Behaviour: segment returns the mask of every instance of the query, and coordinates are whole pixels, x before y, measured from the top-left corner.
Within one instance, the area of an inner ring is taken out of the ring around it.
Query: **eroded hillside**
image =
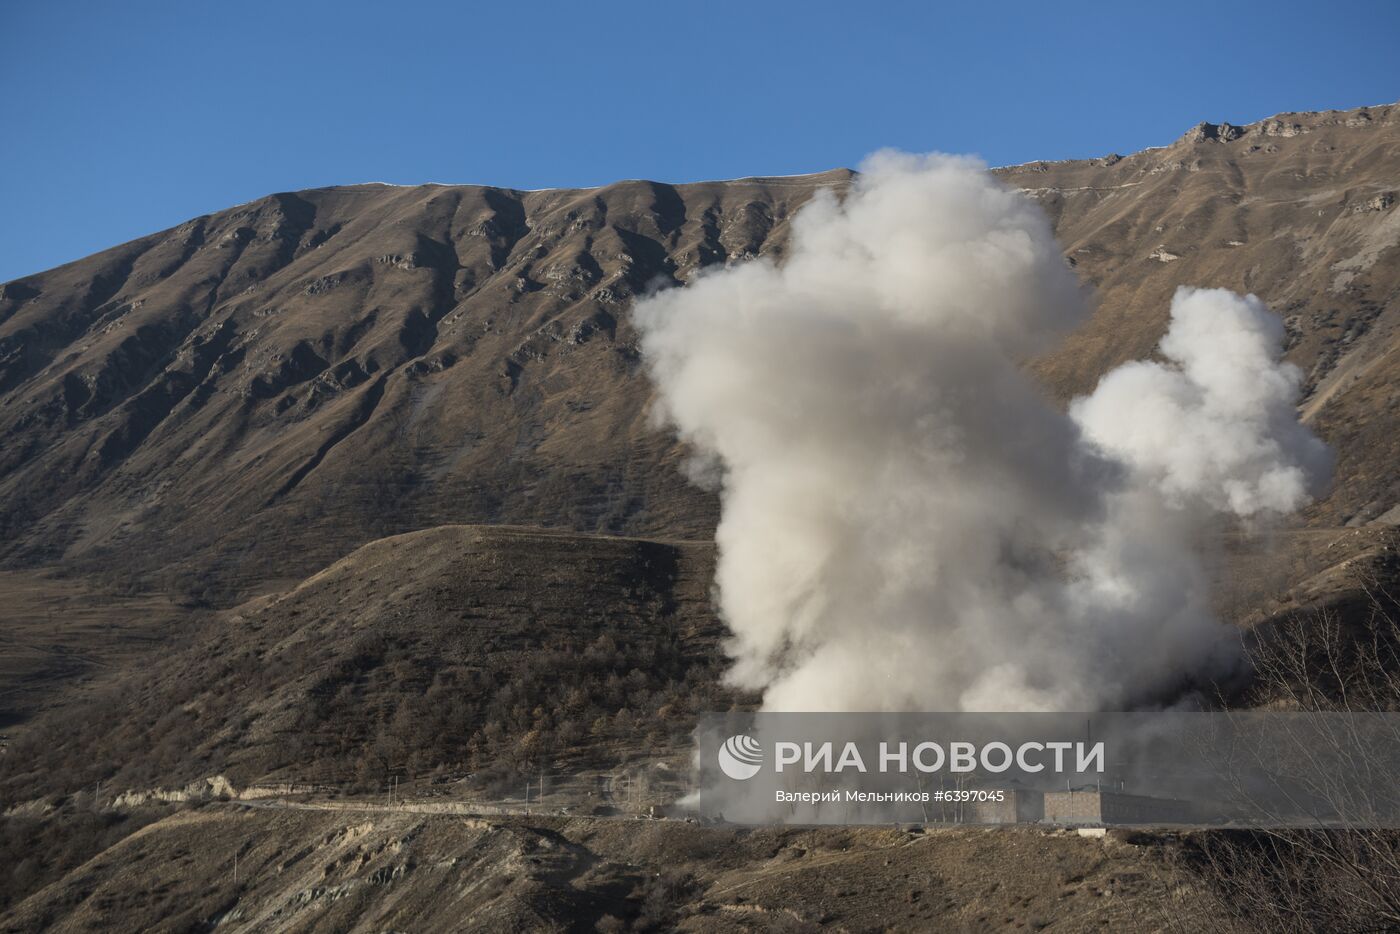
[[[779,252],[791,214],[820,187],[844,182],[849,172],[791,180],[750,180],[679,187],[627,181],[600,190],[523,192],[467,186],[360,186],[274,195],[5,286],[0,311],[0,526],[10,562],[98,564],[113,575],[168,569],[164,580],[190,591],[308,572],[373,537],[454,521],[533,524],[600,532],[701,536],[715,520],[713,499],[686,484],[673,443],[645,420],[648,397],[626,311],[635,294],[688,278],[701,266]]]

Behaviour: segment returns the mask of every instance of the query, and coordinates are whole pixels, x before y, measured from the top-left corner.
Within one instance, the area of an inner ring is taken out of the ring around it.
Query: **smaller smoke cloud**
[[[1168,363],[1134,362],[1107,373],[1093,394],[1072,403],[1071,414],[1091,442],[1140,473],[1140,481],[1158,489],[1179,506],[1199,505],[1245,518],[1292,513],[1321,492],[1330,474],[1331,456],[1326,446],[1296,419],[1302,374],[1297,367],[1279,360],[1284,337],[1283,323],[1255,295],[1241,296],[1227,290],[1180,288],[1173,299],[1170,328],[1159,346]]]
[[[1230,664],[1231,632],[1210,611],[1209,579],[1195,546],[1221,513],[1254,519],[1295,510],[1326,483],[1327,451],[1296,419],[1299,372],[1281,361],[1283,327],[1257,299],[1219,291],[1182,291],[1176,299],[1161,362],[1119,367],[1066,413],[1050,404],[1022,367],[1026,357],[1048,350],[1087,316],[1087,306],[1042,213],[1024,197],[999,185],[972,159],[881,154],[868,161],[844,201],[824,192],[796,215],[788,259],[781,265],[762,259],[707,274],[638,303],[634,314],[662,413],[699,455],[717,468],[722,494],[717,582],[721,611],[731,630],[732,683],[763,691],[768,710],[1106,710],[1153,698]]]

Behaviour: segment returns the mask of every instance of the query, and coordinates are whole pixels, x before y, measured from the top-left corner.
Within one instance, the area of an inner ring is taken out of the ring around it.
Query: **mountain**
[[[843,170],[812,176],[674,185],[632,180],[593,190],[516,191],[475,186],[352,186],[276,194],[0,287],[0,562],[9,567],[64,565],[224,603],[271,580],[290,583],[375,538],[440,524],[514,523],[610,534],[706,539],[718,515],[714,496],[688,485],[678,467],[685,453],[646,420],[651,391],[641,371],[627,305],[647,289],[682,283],[706,266],[782,254],[792,216],[820,187],[843,189],[853,174]],[[1339,452],[1337,489],[1308,515],[1317,527],[1400,520],[1400,435],[1395,421],[1400,162],[1400,106],[1280,116],[1249,125],[1202,124],[1169,146],[1123,157],[1017,166],[996,171],[1045,207],[1075,268],[1097,291],[1097,311],[1087,326],[1035,368],[1060,399],[1085,391],[1113,364],[1149,354],[1164,331],[1170,294],[1181,283],[1255,291],[1287,318],[1291,358],[1307,372],[1306,417]]]

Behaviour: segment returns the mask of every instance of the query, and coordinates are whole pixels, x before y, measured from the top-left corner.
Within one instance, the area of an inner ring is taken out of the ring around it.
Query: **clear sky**
[[[846,167],[879,147],[978,153],[993,164],[1123,153],[1168,142],[1201,120],[1244,123],[1282,111],[1352,107],[1400,100],[1400,0],[1103,2],[856,3],[671,0],[510,3],[281,0],[274,2],[0,0],[0,281],[36,272],[196,216],[277,191],[365,181],[481,183],[522,188],[595,185],[639,176],[671,182]]]

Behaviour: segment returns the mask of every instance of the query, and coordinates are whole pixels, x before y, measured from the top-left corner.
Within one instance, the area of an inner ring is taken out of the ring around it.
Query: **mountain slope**
[[[446,526],[373,541],[283,593],[257,598],[190,632],[188,639],[111,673],[91,700],[25,724],[0,762],[0,802],[25,802],[60,787],[136,790],[224,775],[238,786],[270,780],[378,790],[392,777],[405,784],[473,773],[477,789],[538,772],[540,768],[573,774],[618,766],[644,739],[651,755],[685,754],[697,711],[727,708],[739,695],[719,686],[725,630],[710,608],[714,547],[704,543],[661,542],[499,526]]]
[[[73,930],[187,931],[220,928],[254,931],[649,931],[722,932],[842,930],[928,931],[1052,928],[1057,931],[1154,930],[1197,927],[1212,915],[1203,885],[1167,859],[1175,841],[1139,833],[1088,841],[1071,833],[1034,829],[764,828],[700,827],[672,821],[614,821],[571,818],[466,818],[362,805],[337,811],[210,808],[171,815],[132,834],[0,916],[0,931]]]
[[[612,532],[703,533],[715,519],[713,499],[685,484],[672,442],[646,424],[646,391],[625,311],[631,296],[715,262],[779,249],[788,218],[818,188],[847,178],[843,172],[795,180],[758,180],[684,187],[630,181],[594,191],[513,192],[487,188],[359,186],[272,196],[5,286],[0,312],[0,528],[13,563],[79,562],[134,574],[180,560],[196,568],[216,567],[215,579],[305,572],[376,536],[452,521],[521,522]]]
[[[1102,372],[1123,361],[1149,355],[1166,327],[1170,295],[1178,285],[1217,286],[1260,295],[1287,321],[1290,359],[1306,373],[1305,419],[1339,451],[1334,495],[1310,512],[1314,524],[1400,523],[1400,434],[1394,403],[1400,394],[1400,105],[1341,112],[1281,115],[1246,126],[1201,124],[1166,148],[1090,161],[1028,164],[999,171],[1005,180],[1026,190],[1051,216],[1059,239],[1082,277],[1096,288],[1099,305],[1092,321],[1039,369],[1062,397],[1090,390]]]

